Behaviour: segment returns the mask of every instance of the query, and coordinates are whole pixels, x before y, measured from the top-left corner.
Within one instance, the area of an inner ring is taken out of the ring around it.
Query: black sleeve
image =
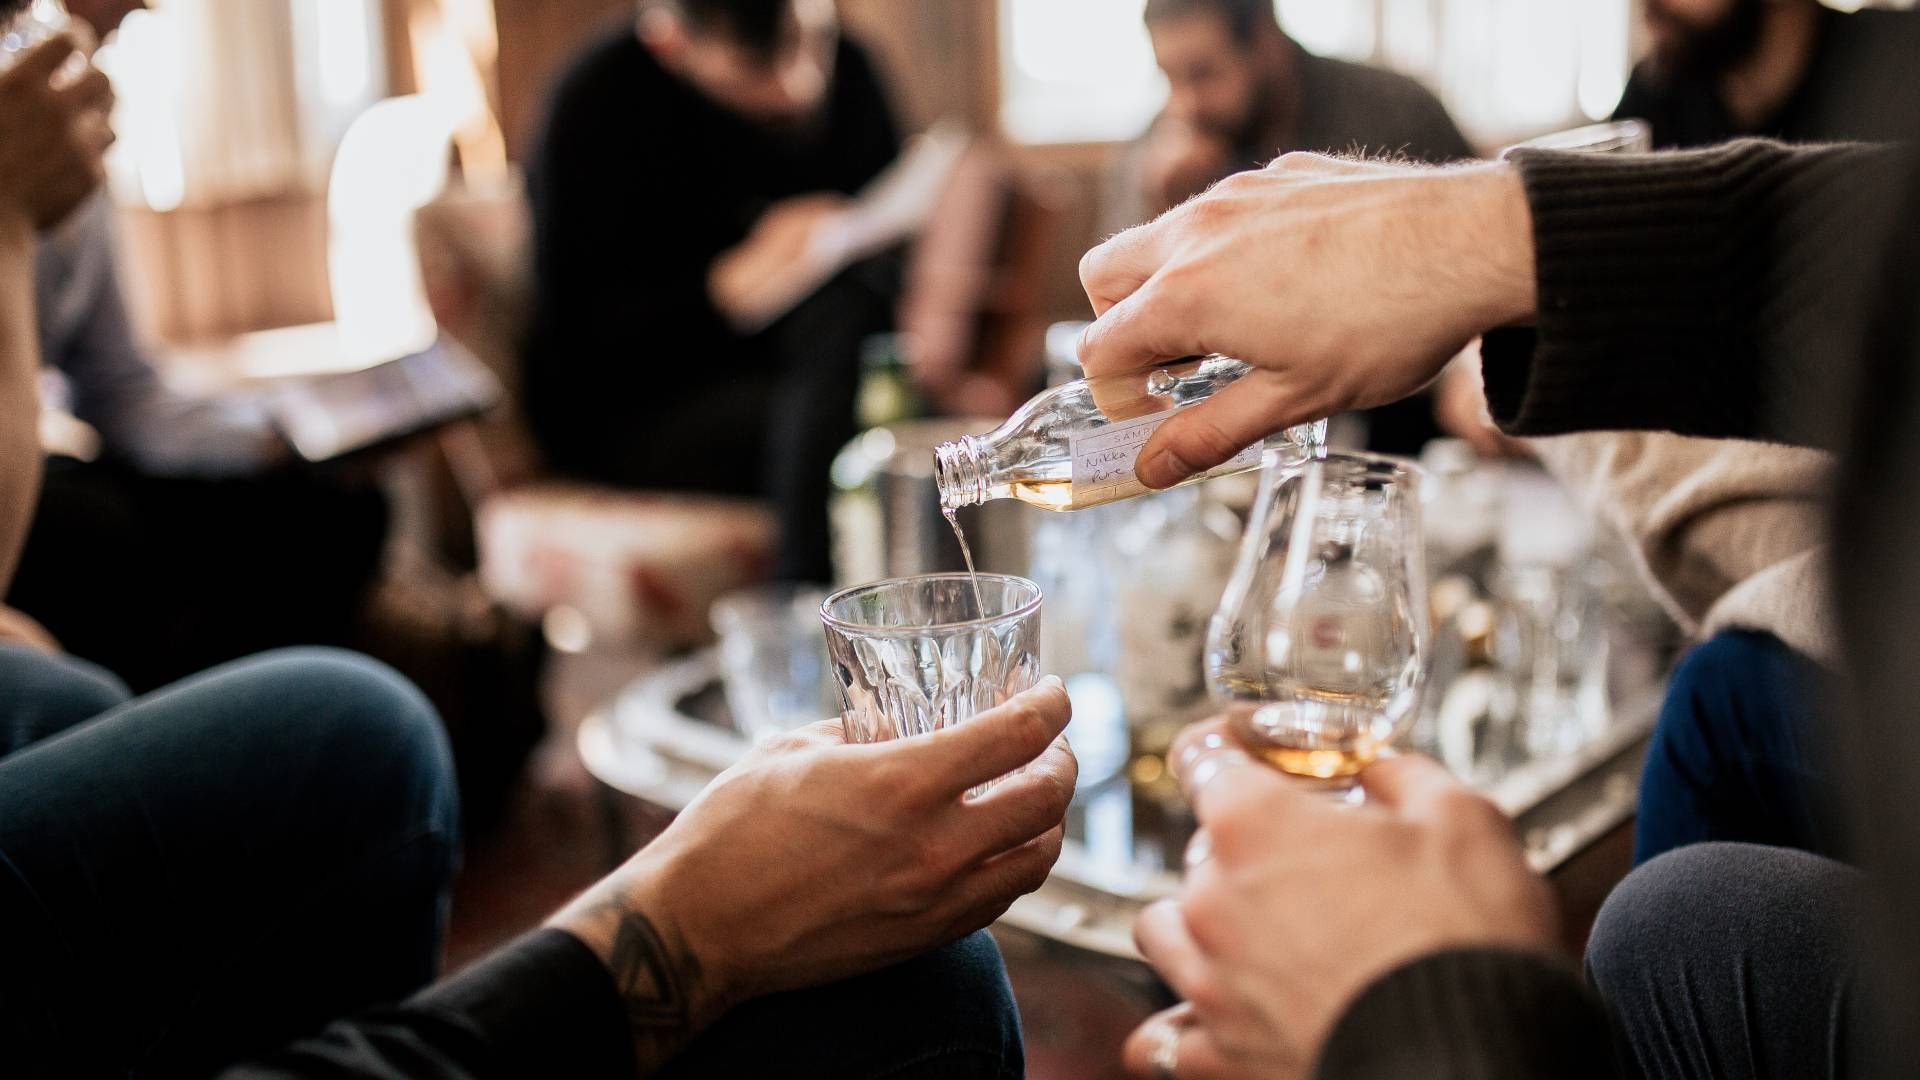
[[[564,931],[546,929],[526,936],[400,1005],[340,1021],[268,1058],[227,1069],[221,1080],[350,1080],[354,1078],[464,1080],[486,1077],[632,1078],[637,1070],[629,1028],[611,976],[586,946]]]
[[[1540,151],[1514,152],[1532,213],[1538,292],[1536,327],[1487,334],[1483,350],[1488,399],[1496,421],[1515,434],[1548,435],[1587,430],[1654,429],[1692,435],[1808,443],[1831,438],[1812,402],[1846,397],[1849,360],[1870,309],[1902,164],[1888,149],[1858,145],[1798,147],[1750,139],[1707,150],[1643,155],[1596,155]]]
[[[1484,949],[1441,952],[1409,963],[1368,986],[1340,1018],[1323,1049],[1315,1074],[1319,1080],[1398,1080],[1409,1077],[1471,1077],[1480,1080],[1598,1080],[1614,1077],[1613,1038],[1605,1010],[1570,967],[1546,957],[1517,951]]]

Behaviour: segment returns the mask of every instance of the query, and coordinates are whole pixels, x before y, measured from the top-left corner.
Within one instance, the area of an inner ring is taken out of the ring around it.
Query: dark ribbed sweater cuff
[[[637,1068],[630,1028],[612,977],[598,957],[574,936],[556,929],[543,929],[524,936],[417,996],[412,1003],[443,1013],[453,1013],[475,1026],[501,1064],[500,1076],[559,1075],[552,1070],[560,1064],[573,1076],[632,1076]]]
[[[1664,429],[1719,436],[1751,435],[1764,382],[1758,343],[1783,263],[1795,253],[1776,235],[1782,213],[1867,151],[1859,147],[1794,148],[1751,139],[1702,151],[1640,155],[1611,155],[1525,150],[1508,155],[1523,179],[1533,223],[1539,302],[1535,329],[1490,333],[1482,348],[1489,402],[1496,420],[1513,434],[1540,435],[1599,429]]]
[[[1326,1043],[1315,1075],[1321,1080],[1364,1080],[1407,1077],[1534,1078],[1610,1078],[1614,1075],[1611,1032],[1604,1010],[1569,965],[1544,955],[1501,949],[1473,949],[1436,953],[1406,964],[1371,984],[1346,1010]]]

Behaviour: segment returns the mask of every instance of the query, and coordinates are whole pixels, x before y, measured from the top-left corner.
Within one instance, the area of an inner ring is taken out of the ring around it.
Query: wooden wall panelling
[[[121,208],[119,214],[124,286],[136,325],[149,340],[172,343],[216,340],[252,330],[323,321],[331,318],[331,299],[326,262],[327,228],[324,196],[301,193],[206,207],[189,207],[162,214],[139,208]]]
[[[567,59],[589,39],[635,9],[635,0],[493,0],[499,41],[498,79],[502,122],[511,160],[524,162],[536,137],[551,83]]]

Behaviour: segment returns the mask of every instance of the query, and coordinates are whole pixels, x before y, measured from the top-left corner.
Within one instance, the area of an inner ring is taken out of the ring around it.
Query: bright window
[[[1127,140],[1142,131],[1164,102],[1166,90],[1141,21],[1144,0],[1001,0],[1003,125],[1010,138],[1031,143]]]
[[[1609,115],[1630,67],[1629,34],[1633,0],[1275,0],[1282,24],[1303,46],[1316,53],[1379,64],[1414,75],[1434,88],[1470,137],[1489,146]],[[1130,138],[1145,128],[1166,94],[1139,17],[1145,0],[1001,0],[1003,51],[1003,123],[1008,134],[1019,141],[1046,143]]]

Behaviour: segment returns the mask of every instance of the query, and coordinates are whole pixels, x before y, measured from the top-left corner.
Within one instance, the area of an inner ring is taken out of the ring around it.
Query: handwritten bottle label
[[[1174,410],[1116,422],[1071,436],[1072,474],[1076,502],[1090,504],[1136,494],[1143,490],[1134,475],[1138,452],[1159,426],[1179,410]],[[1228,473],[1258,467],[1264,446],[1255,443],[1210,473]]]

